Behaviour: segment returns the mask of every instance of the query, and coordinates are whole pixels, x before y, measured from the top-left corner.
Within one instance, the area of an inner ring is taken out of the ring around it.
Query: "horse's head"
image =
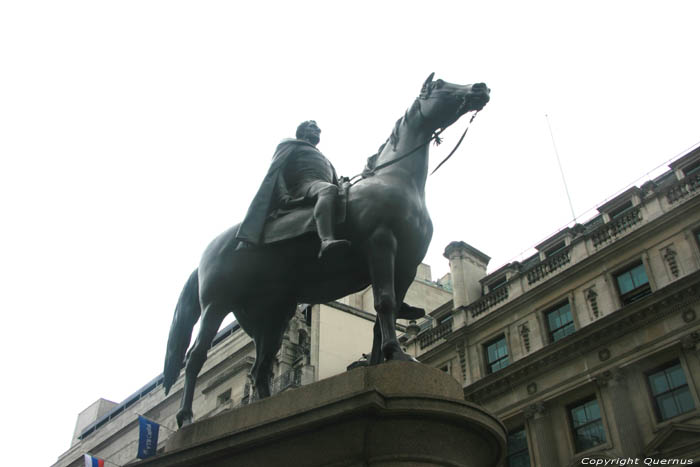
[[[440,79],[433,81],[433,72],[424,83],[418,98],[421,113],[427,125],[432,126],[431,130],[448,127],[467,112],[481,110],[489,100],[490,89],[483,83],[479,83],[468,85],[459,85],[446,82]]]

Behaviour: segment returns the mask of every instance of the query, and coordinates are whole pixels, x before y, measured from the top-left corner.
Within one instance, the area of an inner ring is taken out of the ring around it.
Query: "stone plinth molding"
[[[289,390],[267,399],[199,421],[180,430],[170,438],[165,453],[133,465],[153,467],[158,466],[306,466],[414,466],[493,467],[502,462],[505,452],[506,431],[499,421],[479,406],[464,401],[461,386],[454,378],[438,370],[418,363],[392,362],[372,367],[361,367],[301,388]]]

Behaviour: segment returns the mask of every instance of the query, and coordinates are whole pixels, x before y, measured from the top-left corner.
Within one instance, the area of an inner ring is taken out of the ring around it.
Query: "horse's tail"
[[[198,269],[195,269],[187,281],[181,293],[176,306],[169,334],[166,352],[163,374],[164,378],[163,383],[166,395],[179,376],[180,371],[184,364],[185,355],[190,342],[193,328],[201,314],[201,310],[199,298]]]

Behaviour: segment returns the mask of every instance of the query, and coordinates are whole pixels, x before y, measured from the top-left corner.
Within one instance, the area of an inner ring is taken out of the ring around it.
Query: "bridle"
[[[436,145],[443,143],[440,135],[446,128],[438,128],[433,133],[430,139],[426,142],[419,145],[407,152],[389,161],[374,167],[373,169],[365,171],[350,178],[351,185],[353,185],[362,179],[367,178],[376,174],[380,170],[396,163],[410,156],[420,149],[428,145],[434,140]],[[434,91],[430,88],[423,90],[417,99],[418,103],[418,112],[423,120],[427,121],[431,120],[423,114],[420,104],[420,100],[425,100],[443,97],[444,96],[456,97],[453,92],[445,91]],[[479,111],[477,109],[471,117],[462,135],[453,149],[438,165],[429,175],[432,175],[453,155],[461,144],[468,130]],[[468,96],[465,95],[460,98],[463,101],[455,113],[455,121],[465,113],[464,110],[468,103]]]

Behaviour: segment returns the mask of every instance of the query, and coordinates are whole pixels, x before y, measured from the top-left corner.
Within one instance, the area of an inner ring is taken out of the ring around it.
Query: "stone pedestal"
[[[464,401],[462,389],[458,382],[443,372],[421,364],[405,362],[392,362],[374,367],[363,367],[226,412],[183,428],[171,437],[164,454],[135,464],[142,467],[203,465],[210,466],[377,466],[387,467],[412,466],[493,467],[502,462],[505,452],[506,430],[497,419],[478,406]]]

